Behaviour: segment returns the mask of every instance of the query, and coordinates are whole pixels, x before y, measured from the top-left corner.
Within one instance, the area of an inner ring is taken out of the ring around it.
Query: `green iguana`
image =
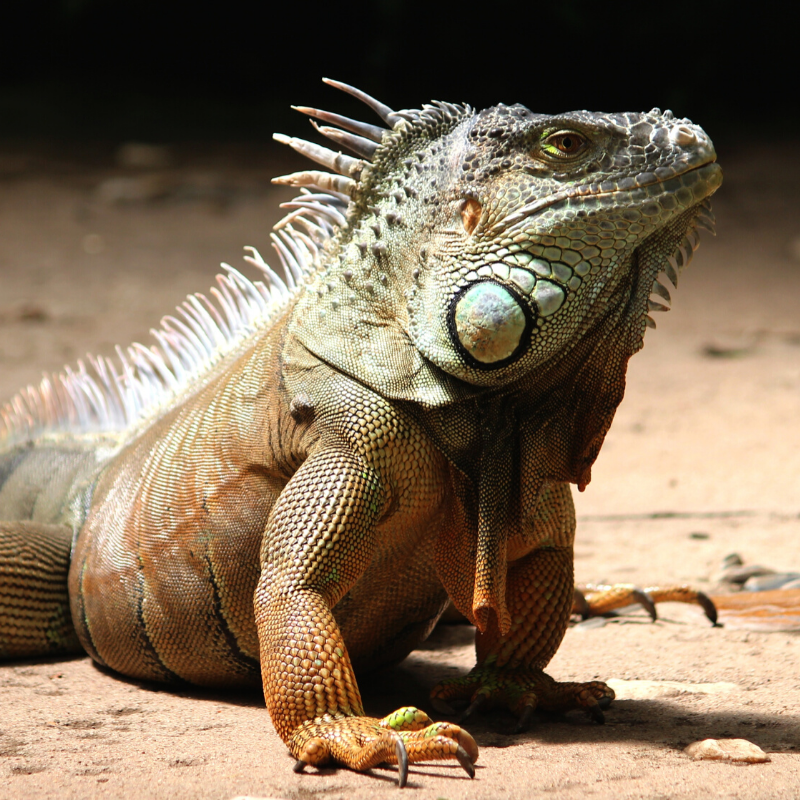
[[[356,155],[344,155],[296,138],[275,137],[332,171],[304,171],[275,180],[302,189],[273,236],[283,275],[270,268],[254,249],[247,260],[264,274],[253,283],[228,265],[209,298],[194,295],[155,331],[155,346],[133,345],[116,360],[94,359],[22,391],[0,410],[0,658],[86,650],[96,662],[138,679],[228,687],[262,681],[267,709],[300,768],[333,761],[361,771],[383,762],[398,763],[402,786],[409,762],[456,758],[471,776],[479,750],[466,730],[408,707],[380,720],[365,716],[354,673],[402,659],[428,636],[449,600],[477,627],[477,666],[465,677],[437,685],[431,696],[440,710],[460,701],[508,706],[526,725],[533,709],[588,709],[598,721],[614,694],[603,682],[558,683],[542,672],[562,640],[572,607],[574,513],[569,483],[583,487],[623,394],[627,361],[641,346],[651,311],[666,310],[670,296],[659,274],[674,284],[697,244],[697,227],[714,227],[708,199],[722,182],[713,147],[704,130],[669,112],[539,115],[520,105],[499,105],[477,113],[468,106],[440,102],[397,112],[350,86],[328,82],[365,102],[383,122],[383,127],[304,107],[319,132]]]

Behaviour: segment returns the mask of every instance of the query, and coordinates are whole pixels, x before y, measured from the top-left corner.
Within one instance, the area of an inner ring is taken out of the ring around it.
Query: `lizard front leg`
[[[376,524],[384,501],[378,473],[363,458],[341,443],[321,447],[311,455],[289,482],[277,502],[270,519],[261,551],[261,574],[255,594],[255,616],[259,635],[263,686],[266,703],[277,730],[302,768],[306,764],[321,765],[334,761],[357,770],[365,770],[384,762],[400,764],[400,784],[405,784],[405,763],[456,757],[471,775],[478,750],[470,735],[450,723],[431,725],[427,716],[415,709],[403,709],[382,720],[366,717],[344,640],[331,610],[365,571],[375,548]]]
[[[585,708],[598,722],[603,720],[602,711],[614,697],[613,691],[603,683],[558,683],[542,671],[559,647],[568,625],[573,602],[573,549],[575,518],[570,488],[566,483],[548,483],[539,493],[521,492],[530,499],[527,512],[511,518],[512,525],[517,525],[508,539],[503,599],[506,610],[483,616],[476,639],[477,666],[466,676],[439,684],[431,693],[435,708],[446,714],[452,701],[467,702],[466,717],[480,707],[505,706],[518,715],[517,731],[526,728],[535,709],[558,711]],[[462,606],[469,606],[462,597]]]
[[[507,582],[507,601],[512,624],[507,634],[502,636],[496,617],[492,617],[483,632],[479,631],[476,637],[477,665],[468,675],[441,683],[431,693],[436,707],[445,712],[454,699],[470,703],[464,717],[481,707],[505,706],[518,715],[517,732],[526,728],[535,709],[559,712],[580,708],[587,710],[597,722],[603,722],[602,710],[614,699],[614,692],[602,682],[559,683],[542,671],[560,645],[568,624],[572,605],[573,581],[572,550],[570,546],[538,548],[509,567]]]

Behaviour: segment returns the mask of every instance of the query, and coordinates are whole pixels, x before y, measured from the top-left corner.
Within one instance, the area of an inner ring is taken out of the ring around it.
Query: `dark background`
[[[165,0],[4,0],[0,14],[0,139],[192,141],[267,141],[275,129],[297,134],[308,125],[287,109],[291,102],[341,109],[353,108],[318,81],[324,75],[355,84],[395,108],[416,107],[433,98],[484,106],[519,101],[536,111],[553,113],[576,108],[616,111],[669,107],[707,127],[716,141],[759,136],[761,147],[792,136],[799,119],[796,28],[783,14],[783,3],[750,4],[750,12],[737,11],[725,0],[676,3],[579,2],[444,4],[411,0],[341,3],[306,0],[278,5],[227,0],[189,2]]]

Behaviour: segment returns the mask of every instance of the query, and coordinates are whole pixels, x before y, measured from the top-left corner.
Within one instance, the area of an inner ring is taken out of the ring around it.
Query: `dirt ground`
[[[627,394],[584,495],[576,495],[579,518],[576,563],[577,580],[640,583],[683,581],[713,592],[722,559],[735,551],[747,562],[800,571],[800,193],[800,146],[790,145],[755,151],[744,146],[719,153],[727,177],[717,198],[718,238],[706,235],[691,267],[682,275],[673,312],[659,316],[642,352],[631,361]],[[58,148],[0,145],[0,399],[88,352],[111,354],[114,344],[148,340],[148,330],[188,292],[207,290],[221,260],[238,265],[243,244],[270,253],[268,234],[286,194],[270,188],[268,177],[296,167],[282,153],[252,148],[187,147],[167,152],[114,151],[109,147]],[[800,798],[800,634],[723,617],[726,626],[713,629],[697,610],[667,605],[655,625],[640,616],[598,627],[571,628],[549,671],[558,679],[617,679],[618,698],[600,727],[580,715],[539,720],[526,735],[507,735],[514,721],[503,714],[469,721],[482,752],[474,782],[455,766],[413,766],[405,794],[420,798],[789,798]],[[124,798],[377,798],[396,793],[393,767],[359,775],[338,768],[296,775],[258,695],[230,695],[141,685],[102,671],[86,658],[0,665],[0,798]],[[380,716],[406,703],[428,708],[427,691],[438,680],[470,668],[472,628],[448,625],[398,668],[363,683],[368,710]],[[769,754],[772,762],[747,766],[691,760],[682,751],[692,741],[708,738],[747,738]]]

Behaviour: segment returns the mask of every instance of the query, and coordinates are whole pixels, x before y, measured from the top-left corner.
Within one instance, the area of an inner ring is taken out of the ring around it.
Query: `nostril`
[[[480,203],[473,198],[469,198],[465,202],[461,210],[462,223],[467,234],[471,235],[479,223],[482,211],[482,207]]]
[[[689,127],[685,125],[678,125],[670,130],[670,139],[673,144],[680,146],[687,146],[696,142],[696,136],[694,131]]]

